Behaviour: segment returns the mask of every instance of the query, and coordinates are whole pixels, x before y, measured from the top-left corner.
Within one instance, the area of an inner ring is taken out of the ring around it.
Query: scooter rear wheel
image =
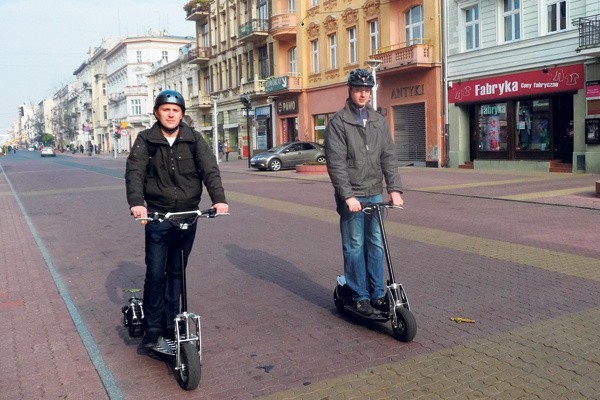
[[[181,364],[177,375],[179,386],[185,390],[193,390],[197,388],[199,384],[201,376],[201,365],[198,350],[192,343],[183,343],[181,346]]]
[[[337,310],[342,314],[344,314],[346,310],[345,309],[344,302],[341,296],[340,290],[340,286],[336,286],[334,290],[333,296],[335,305]]]
[[[409,342],[413,340],[416,334],[417,330],[417,325],[416,320],[414,316],[411,311],[406,308],[402,307],[397,307],[395,310],[395,318],[392,318],[392,326],[394,334],[396,339],[402,342]]]

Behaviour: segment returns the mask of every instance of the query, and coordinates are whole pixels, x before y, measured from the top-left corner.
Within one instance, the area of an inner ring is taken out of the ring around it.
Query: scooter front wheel
[[[413,340],[416,334],[417,330],[417,325],[416,320],[414,316],[411,311],[406,308],[402,307],[397,307],[395,310],[395,315],[392,319],[392,326],[394,334],[396,339],[402,342],[409,342]]]
[[[181,344],[181,365],[179,365],[178,376],[178,382],[181,388],[185,390],[193,390],[197,388],[199,384],[201,376],[201,366],[199,354],[197,348],[190,342]]]

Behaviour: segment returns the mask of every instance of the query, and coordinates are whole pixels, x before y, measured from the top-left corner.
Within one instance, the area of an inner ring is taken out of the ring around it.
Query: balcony
[[[600,15],[593,15],[593,16],[577,18],[572,20],[573,25],[578,25],[579,29],[579,46],[575,51],[583,55],[596,57],[600,56]]]
[[[269,34],[269,20],[264,20],[254,19],[239,26],[239,35],[238,40],[242,42],[259,42],[267,38]]]
[[[414,44],[407,46],[403,43],[379,49],[377,54],[372,55],[372,58],[377,59],[382,61],[381,67],[378,69],[378,73],[384,73],[391,70],[405,70],[427,68],[433,67],[433,46],[428,44]]]
[[[241,93],[239,94],[260,94],[265,93],[265,80],[259,80],[256,76],[253,81],[242,83],[241,88]]]
[[[269,78],[265,82],[265,93],[290,92],[296,92],[301,91],[302,87],[302,77],[296,74],[290,74],[282,76]]]
[[[283,41],[295,41],[296,35],[296,23],[297,21],[296,14],[288,11],[289,12],[281,13],[272,16],[270,22],[270,33],[274,40]]]
[[[205,47],[197,47],[190,50],[186,57],[186,61],[193,64],[206,64],[210,60],[211,52],[211,48]]]
[[[198,107],[203,109],[210,108],[213,106],[213,103],[210,95],[200,95],[199,98]]]
[[[186,20],[191,21],[203,21],[207,20],[210,14],[210,4],[202,4],[197,3],[197,6],[192,8],[188,11],[186,11]]]

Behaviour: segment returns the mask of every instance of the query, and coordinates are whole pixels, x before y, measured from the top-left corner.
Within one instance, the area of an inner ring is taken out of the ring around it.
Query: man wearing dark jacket
[[[217,162],[209,147],[200,134],[182,122],[185,111],[185,101],[179,92],[166,90],[159,93],[154,103],[154,115],[157,121],[150,129],[140,132],[127,159],[125,178],[128,204],[134,218],[146,218],[149,213],[191,211],[198,209],[202,193],[202,185],[206,186],[214,209],[219,213],[228,213],[228,208]],[[174,334],[174,320],[179,311],[181,288],[181,266],[179,250],[182,244],[186,260],[191,251],[196,231],[195,223],[183,232],[183,239],[180,243],[180,230],[169,222],[149,222],[142,220],[145,230],[145,254],[146,270],[143,301],[146,325],[143,345],[148,348],[156,346],[161,336],[172,338]]]
[[[403,205],[401,181],[398,172],[395,149],[388,126],[384,118],[368,105],[371,98],[371,90],[375,83],[371,74],[363,69],[354,69],[348,76],[349,95],[345,107],[333,116],[325,130],[325,145],[329,176],[334,187],[337,212],[340,216],[340,224],[344,261],[344,274],[347,284],[354,292],[353,300],[359,313],[368,316],[377,313],[376,309],[383,310],[385,305],[385,293],[383,283],[383,262],[384,252],[381,233],[376,216],[360,212],[362,203],[383,202],[383,179],[385,181],[389,199],[395,206]]]

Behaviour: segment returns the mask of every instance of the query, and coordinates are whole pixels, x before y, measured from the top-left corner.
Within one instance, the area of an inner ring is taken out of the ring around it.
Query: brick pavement
[[[261,330],[259,325],[243,327],[249,342],[232,349],[218,343],[234,342],[239,332],[221,327],[208,328],[207,343],[209,359],[217,350],[230,355],[207,371],[206,381],[196,394],[223,384],[216,376],[226,374],[230,386],[222,388],[232,398],[255,398],[260,391],[245,391],[234,383],[243,381],[242,372],[232,369],[254,347],[268,352],[268,357],[253,349],[255,357],[275,364],[271,378],[287,363],[286,373],[298,374],[295,386],[253,374],[256,382],[265,387],[263,394],[272,399],[521,398],[596,398],[600,390],[597,324],[600,304],[595,295],[600,287],[597,243],[586,242],[586,235],[595,240],[599,235],[580,229],[566,215],[557,214],[561,228],[567,230],[573,239],[557,238],[551,249],[537,238],[535,230],[519,232],[526,242],[516,242],[509,218],[500,224],[493,217],[494,209],[505,216],[515,202],[530,204],[532,222],[549,214],[548,207],[574,206],[589,211],[590,218],[597,218],[598,202],[589,200],[587,188],[594,176],[563,174],[527,174],[449,170],[405,169],[403,175],[408,199],[431,211],[437,224],[422,225],[422,214],[407,209],[401,223],[394,215],[388,219],[388,235],[402,242],[412,242],[405,255],[416,263],[407,270],[409,297],[417,310],[420,330],[413,344],[397,347],[387,361],[376,359],[339,369],[339,362],[355,359],[350,356],[330,360],[335,376],[327,373],[327,360],[307,352],[320,366],[300,358],[294,342],[311,343],[305,335],[343,354],[349,339],[339,328],[368,340],[362,351],[367,357],[375,356],[374,348],[393,344],[387,333],[356,329],[335,319],[318,331],[302,332],[306,319],[279,314],[286,324],[297,325],[301,331],[269,349],[262,341],[281,342],[285,327],[274,324],[272,332],[258,341],[250,332]],[[0,362],[0,398],[106,398],[106,393],[65,306],[32,233],[3,174],[0,178],[0,206],[4,216],[0,229],[2,254],[15,254],[1,264],[0,309],[7,336],[18,338],[0,344],[0,358],[12,360],[12,365]],[[231,203],[276,215],[307,218],[315,228],[334,228],[337,221],[328,192],[299,200],[293,190],[281,194],[281,187],[327,183],[326,176],[299,176],[293,172],[263,173],[246,170],[245,160],[221,164]],[[320,294],[331,278],[312,268],[307,278],[294,266],[304,264],[300,253],[275,251],[281,241],[274,238],[271,246],[250,238],[225,246],[228,259],[252,281],[266,280],[313,304],[308,309],[331,303],[330,294],[323,300]],[[42,343],[26,325],[32,318],[20,311],[28,305],[46,315]],[[476,304],[457,304],[449,308],[477,319],[475,324],[449,323],[446,304],[472,296]],[[249,300],[262,306],[267,316],[274,311],[272,301],[281,294],[254,293]],[[426,253],[435,261],[452,265],[452,272],[441,268],[417,271],[417,265]],[[444,195],[464,197],[464,208],[446,209],[443,205]],[[21,378],[32,366],[38,374],[38,386]],[[121,385],[127,398],[139,398],[131,386]],[[241,303],[232,315],[256,311]],[[28,197],[54,193],[50,187],[36,192],[28,191]],[[244,189],[260,183],[264,190],[261,195]],[[478,199],[497,198],[487,211]],[[132,372],[110,364],[117,377]],[[18,262],[29,266],[25,271],[8,267]],[[235,223],[242,226],[251,216],[239,216]],[[313,318],[333,320],[321,310]],[[476,224],[464,219],[471,215],[484,223]],[[292,277],[278,271],[292,268]],[[309,368],[304,375],[292,367]],[[214,391],[216,398],[227,398],[222,392]],[[214,329],[222,335],[215,342]],[[426,286],[431,293],[418,293]],[[75,382],[91,382],[86,387]],[[162,372],[159,366],[150,373]]]
[[[88,354],[78,331],[50,271],[47,256],[37,243],[28,220],[25,219],[3,169],[0,174],[0,255],[0,332],[2,337],[0,348],[0,399],[83,399],[106,398],[106,391],[92,361],[96,354]]]

